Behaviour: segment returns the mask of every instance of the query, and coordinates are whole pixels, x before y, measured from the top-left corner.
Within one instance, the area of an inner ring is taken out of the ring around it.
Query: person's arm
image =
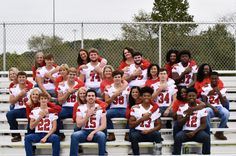
[[[154,92],[152,95],[152,99],[155,100],[159,95],[163,89],[163,87],[161,86],[155,91]]]
[[[226,97],[222,95],[219,88],[218,87],[214,88],[214,89],[218,95],[221,103],[222,104],[224,105],[226,102]]]
[[[190,116],[191,115],[186,114],[184,118],[182,115],[177,115],[177,122],[179,126],[182,126],[189,120]]]
[[[18,100],[26,95],[27,92],[26,89],[23,89],[17,96],[11,95],[10,95],[9,99],[9,103],[12,104],[18,103],[17,102]]]
[[[129,119],[129,127],[131,128],[135,128],[136,127],[141,123],[149,119],[149,116],[144,116],[137,120],[134,116],[131,115]]]
[[[36,120],[32,118],[31,117],[30,124],[30,129],[33,130],[39,123],[42,119],[42,118],[48,113],[44,111],[40,111],[39,116]]]
[[[50,102],[47,103],[49,104],[47,104],[49,108],[48,107],[48,112],[51,113],[59,113],[61,110],[61,106],[55,104]]]
[[[79,78],[82,82],[85,82],[85,75],[82,73],[80,73]]]
[[[167,108],[164,113],[164,116],[168,116],[170,113],[172,109],[172,107],[174,103],[176,100],[176,98],[177,94],[175,93],[172,97],[173,101],[171,103]]]
[[[107,103],[102,101],[102,100],[97,99],[96,98],[95,103],[99,104],[99,105],[103,110],[107,110],[105,109],[109,106],[108,105]]]
[[[203,130],[206,129],[207,122],[206,121],[206,116],[205,116],[201,118],[200,125],[198,128],[193,131],[186,133],[186,134],[189,138],[193,138],[198,132]]]
[[[142,59],[141,67],[144,71],[144,69],[148,69],[148,68],[150,65],[151,64],[150,61],[146,60],[147,59]]]
[[[80,128],[84,126],[92,115],[94,114],[94,110],[88,109],[86,113],[85,117],[82,117],[82,115],[77,115],[76,119],[77,127]]]
[[[73,116],[72,116],[74,124],[76,121],[76,113],[78,109],[79,103],[80,102],[76,102],[74,105],[73,110]]]
[[[156,118],[154,125],[155,123],[154,128],[147,130],[142,131],[143,134],[148,134],[153,132],[158,131],[161,129],[161,121],[159,117],[157,120]]]
[[[195,72],[192,77],[192,82],[186,87],[188,88],[193,87],[197,79],[197,74]]]
[[[46,135],[46,136],[43,137],[40,141],[40,142],[45,143],[47,140],[49,136],[50,136],[56,131],[57,127],[57,121],[55,120],[53,120],[52,124],[52,128],[50,130]]]
[[[121,92],[119,91],[121,90],[118,90],[114,93],[113,94],[111,97],[107,94],[105,92],[105,102],[109,105],[119,96]]]
[[[58,94],[58,101],[60,105],[61,105],[66,102],[69,97],[71,94],[70,90],[68,90],[64,93],[60,92]]]
[[[47,94],[49,98],[50,97],[51,98],[50,94],[46,91],[46,89],[43,85],[43,83],[44,79],[43,81],[44,78],[37,76],[36,77],[36,82],[41,90],[42,90],[42,92]]]

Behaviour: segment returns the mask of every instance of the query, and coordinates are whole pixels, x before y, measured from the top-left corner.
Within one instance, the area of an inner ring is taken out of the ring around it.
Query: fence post
[[[3,25],[3,71],[6,71],[6,26],[4,22]]]
[[[81,24],[81,49],[85,48],[84,47],[84,30],[83,21]]]
[[[235,47],[234,46],[235,50],[234,48],[235,56],[235,69],[233,70],[236,70],[236,29],[235,23],[233,28],[235,29],[234,31],[234,35]]]
[[[162,63],[161,65],[162,59],[162,49],[161,51],[162,48],[161,43],[162,45],[161,40],[161,30],[162,26],[163,25],[159,24],[159,38],[158,36],[159,40],[159,47],[158,45],[159,49],[159,66],[162,67]]]

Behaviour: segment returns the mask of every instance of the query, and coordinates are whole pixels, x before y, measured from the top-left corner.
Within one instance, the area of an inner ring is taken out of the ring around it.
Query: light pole
[[[53,0],[53,38],[55,38],[55,0]]]
[[[73,31],[74,38],[73,43],[74,41],[74,50],[76,50],[76,35],[77,29],[73,29],[72,31]]]

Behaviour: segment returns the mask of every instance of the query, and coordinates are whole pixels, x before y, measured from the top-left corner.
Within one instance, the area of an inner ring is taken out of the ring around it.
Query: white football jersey
[[[26,96],[19,98],[17,102],[16,101],[14,109],[18,109],[25,108],[27,107],[25,105],[28,100],[29,94],[29,92],[27,92]],[[10,95],[13,95],[15,98],[19,93],[20,95],[21,90],[22,91],[19,86],[19,84],[16,84],[14,87],[10,88],[9,92],[10,90]]]
[[[207,86],[203,86],[202,89],[201,95],[207,96],[207,102],[213,106],[215,107],[216,106],[222,106],[221,102],[220,101],[219,95],[215,92],[214,95],[208,95],[211,90],[213,90],[213,87],[212,89],[211,84],[207,84]],[[226,97],[226,93],[227,89],[226,88],[222,88],[220,91],[223,97]]]
[[[51,130],[53,125],[53,121],[58,119],[58,118],[57,114],[53,113],[51,113],[47,114],[44,118],[41,119],[39,123],[35,128],[35,133],[47,133]],[[39,114],[41,110],[41,108],[39,107],[35,107],[37,108],[34,108],[31,112],[29,116],[32,120],[33,119],[37,120],[39,118]]]
[[[94,115],[89,118],[87,122],[82,128],[83,129],[94,129],[98,128],[101,124],[101,118],[106,115],[105,110],[101,109],[101,107],[97,104],[95,104],[95,108],[96,110]],[[80,116],[84,118],[86,115],[88,109],[86,104],[82,104],[84,105],[79,105],[76,116]]]
[[[193,112],[193,115],[190,115],[189,120],[190,121],[187,121],[183,127],[183,130],[189,130],[191,131],[195,130],[200,126],[201,120],[202,117],[206,117],[208,114],[207,115],[207,111],[204,107],[203,109],[199,110]],[[183,112],[189,108],[189,105],[187,104],[184,105],[179,107],[178,112],[177,110],[177,115],[180,115],[184,117],[187,115]]]
[[[47,70],[45,65],[44,67],[43,67],[38,70],[37,71],[37,77],[39,77],[43,78],[43,85],[46,90],[51,90],[55,89],[55,86],[52,80],[48,78],[44,78],[44,76],[45,74],[50,72],[54,70],[55,68],[54,66],[51,70]],[[59,77],[58,76],[58,73],[55,73],[51,76],[55,78]]]
[[[192,69],[192,71],[190,73],[186,74],[184,79],[182,79],[182,81],[177,85],[180,86],[186,86],[190,84],[192,82],[193,74],[196,74],[198,69],[197,70],[197,65],[195,65],[191,67]],[[173,67],[172,72],[173,73],[175,72],[178,73],[180,76],[190,64],[189,62],[188,66],[184,67],[183,66],[181,62],[179,63],[175,66]]]
[[[71,94],[70,95],[67,99],[65,103],[62,104],[62,107],[73,107],[76,101],[77,101],[77,97],[78,91],[75,92]],[[58,93],[65,94],[68,90],[70,87],[68,86],[68,82],[66,81],[59,83],[57,91]],[[78,90],[79,88],[79,84],[76,80],[74,85],[73,88]]]
[[[159,109],[158,109],[153,113],[152,113],[151,117],[147,120],[139,124],[135,129],[140,130],[147,130],[151,129],[155,127],[155,122],[159,117],[160,119],[161,113],[159,111]],[[142,118],[143,114],[147,113],[151,110],[153,106],[151,104],[149,108],[149,109],[146,110],[142,105],[142,104],[137,105],[140,107],[135,106],[137,107],[135,107],[131,108],[130,116],[133,116],[137,119],[135,120],[140,120],[138,119]]]
[[[127,87],[115,100],[114,99],[110,105],[110,108],[127,108],[128,99],[129,95],[129,91],[130,91],[129,87]],[[110,87],[105,90],[105,95],[106,93],[109,97],[113,97],[112,96],[117,90],[114,86],[114,82]]]
[[[144,86],[147,79],[147,69],[143,70],[142,69],[142,74],[138,76],[134,79],[129,82],[129,85],[130,87],[135,86]],[[128,75],[131,75],[137,68],[136,69],[135,64],[131,64],[128,68],[128,72],[127,70]],[[141,69],[140,66],[139,69]]]
[[[166,89],[167,90],[163,90],[157,97],[154,101],[158,103],[159,107],[168,107],[173,101],[173,95],[177,93],[178,89],[177,91],[176,85],[173,84],[169,85],[168,84],[168,83],[166,84],[168,85]],[[158,82],[151,85],[151,86],[154,90],[154,91],[158,90],[160,86],[160,82]]]
[[[100,82],[101,84],[102,79],[99,74],[94,72],[94,68],[96,68],[90,64],[92,63],[88,63],[87,65],[86,63],[87,68],[85,68],[80,71],[82,75],[83,74],[85,77],[85,86],[88,88],[99,88],[100,86]],[[96,66],[99,66],[100,62],[99,64]]]

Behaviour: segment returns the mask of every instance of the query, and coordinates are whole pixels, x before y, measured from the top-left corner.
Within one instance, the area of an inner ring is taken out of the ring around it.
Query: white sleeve
[[[226,96],[227,89],[225,88],[221,89],[220,91],[223,97],[227,97]]]

